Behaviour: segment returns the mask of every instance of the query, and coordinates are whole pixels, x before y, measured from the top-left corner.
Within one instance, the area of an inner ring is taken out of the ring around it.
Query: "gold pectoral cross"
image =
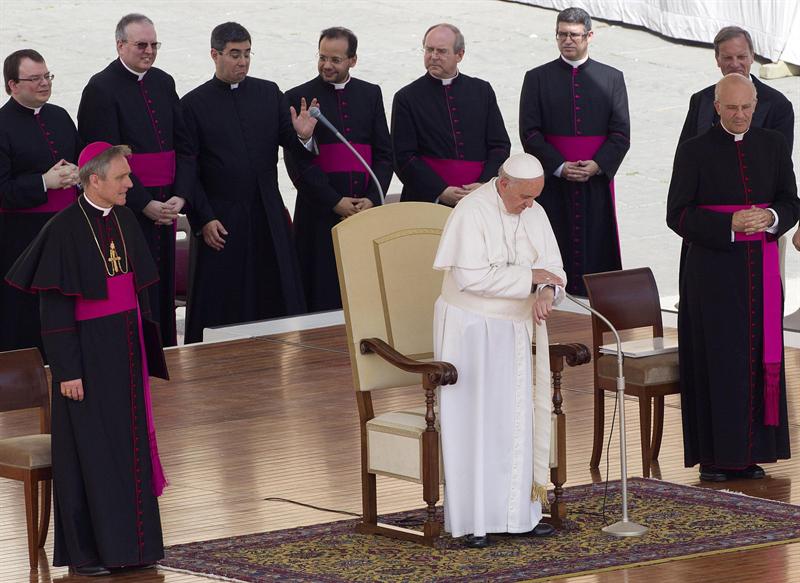
[[[112,273],[115,275],[121,271],[121,257],[117,253],[114,241],[112,241],[110,245],[110,252],[109,256],[107,260],[111,266]]]

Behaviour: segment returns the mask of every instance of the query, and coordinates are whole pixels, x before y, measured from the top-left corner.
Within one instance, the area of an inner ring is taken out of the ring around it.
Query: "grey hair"
[[[465,40],[461,30],[454,25],[447,23],[440,23],[430,26],[426,31],[422,39],[423,48],[425,45],[425,41],[429,33],[434,29],[439,27],[443,27],[448,29],[455,34],[455,40],[453,48],[454,53],[458,53],[465,50]]]
[[[119,42],[123,42],[127,40],[127,34],[126,29],[129,24],[144,22],[154,26],[153,21],[144,15],[137,13],[131,13],[122,17],[117,24],[115,32],[115,39]]]
[[[728,26],[723,28],[718,32],[713,41],[713,45],[715,53],[715,57],[719,56],[720,45],[724,42],[740,37],[744,37],[748,45],[751,55],[754,55],[754,48],[752,38],[748,31],[738,26]]]
[[[719,103],[720,86],[735,82],[744,83],[750,86],[753,92],[753,96],[754,100],[757,100],[757,90],[752,80],[738,73],[731,73],[726,75],[715,84],[714,95],[714,101]]]
[[[84,190],[88,187],[91,175],[96,175],[105,180],[111,160],[120,156],[126,157],[130,156],[132,152],[130,147],[126,145],[116,145],[104,151],[85,163],[79,170],[79,178]]]
[[[556,26],[561,22],[578,24],[582,24],[586,32],[592,31],[592,23],[590,15],[583,9],[575,7],[571,7],[565,9],[559,13],[557,17]]]

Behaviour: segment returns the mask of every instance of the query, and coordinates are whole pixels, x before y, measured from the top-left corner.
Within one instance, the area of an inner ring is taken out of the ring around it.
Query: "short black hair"
[[[235,22],[227,22],[217,26],[212,30],[210,42],[212,48],[220,52],[224,51],[225,46],[229,43],[248,42],[252,42],[249,32],[241,25]]]
[[[591,17],[585,10],[575,7],[571,7],[565,9],[558,14],[557,19],[556,26],[561,22],[579,24],[583,24],[585,32],[591,31],[592,27]]]
[[[331,27],[321,31],[318,43],[318,47],[323,39],[331,39],[344,38],[348,41],[347,56],[349,58],[356,57],[358,41],[356,36],[350,29],[343,27]]]
[[[10,96],[11,92],[9,81],[19,81],[19,68],[22,60],[27,58],[37,63],[44,63],[44,59],[42,55],[33,49],[22,49],[13,52],[4,59],[3,72],[5,90]]]

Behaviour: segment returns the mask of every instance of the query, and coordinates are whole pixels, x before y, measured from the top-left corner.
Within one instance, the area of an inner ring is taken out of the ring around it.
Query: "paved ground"
[[[515,151],[520,151],[517,126],[519,90],[526,70],[557,57],[554,34],[556,12],[497,0],[425,1],[354,0],[330,1],[141,1],[72,0],[68,1],[0,0],[0,56],[19,48],[32,47],[43,53],[56,77],[53,100],[75,115],[81,91],[87,79],[116,57],[112,32],[119,17],[130,11],[142,11],[155,21],[162,47],[156,64],[174,75],[180,95],[208,79],[214,73],[208,49],[210,30],[222,21],[235,20],[247,27],[254,39],[251,75],[274,79],[285,90],[314,76],[317,34],[324,26],[343,25],[352,28],[359,37],[359,61],[355,75],[382,85],[388,113],[394,91],[422,74],[421,36],[428,25],[445,20],[457,24],[465,34],[467,49],[462,71],[487,79],[494,85]],[[632,119],[632,147],[617,176],[618,210],[625,267],[652,266],[663,296],[676,294],[679,239],[664,226],[665,202],[674,151],[691,93],[719,79],[711,48],[684,45],[642,30],[598,23],[590,55],[625,72]],[[787,310],[794,311],[800,304],[800,254],[791,249],[787,258]],[[771,82],[792,100],[796,112],[800,112],[800,77]],[[292,209],[296,194],[284,174],[281,185],[286,204]],[[391,191],[399,191],[399,182],[395,179]]]

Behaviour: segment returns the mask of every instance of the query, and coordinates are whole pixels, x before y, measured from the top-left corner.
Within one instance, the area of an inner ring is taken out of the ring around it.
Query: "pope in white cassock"
[[[549,479],[551,399],[547,328],[545,322],[556,298],[561,299],[566,282],[559,248],[544,209],[534,200],[544,188],[543,168],[537,159],[527,153],[508,157],[497,177],[462,199],[452,212],[442,234],[433,268],[445,271],[441,294],[435,305],[434,340],[435,359],[453,363],[458,371],[458,383],[440,392],[440,420],[445,483],[445,528],[454,537],[465,536],[464,545],[481,548],[490,545],[488,533],[525,533],[541,537],[554,533],[551,525],[540,522]],[[535,340],[537,348],[534,383],[531,344]]]

